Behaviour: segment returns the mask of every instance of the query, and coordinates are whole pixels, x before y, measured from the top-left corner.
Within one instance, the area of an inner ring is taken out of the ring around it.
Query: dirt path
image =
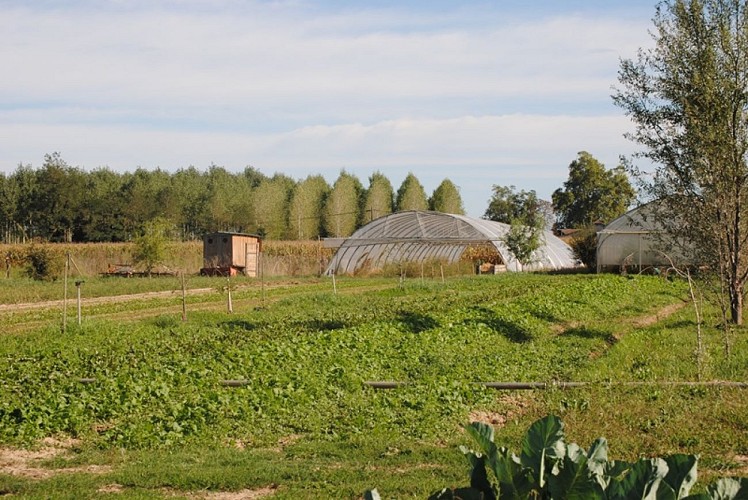
[[[155,298],[168,298],[181,296],[181,290],[166,290],[168,291],[148,292],[134,294],[86,298],[83,302],[86,306],[122,302]],[[29,311],[29,310],[59,308],[63,306],[64,300],[54,300],[52,301],[33,302],[14,304],[0,304],[0,313],[6,312]],[[215,288],[186,289],[186,294],[190,296],[204,294],[217,291]],[[68,303],[74,302],[74,299],[68,299]]]
[[[124,303],[152,299],[169,299],[181,297],[181,290],[168,290],[155,292],[87,298],[82,303],[84,318],[91,319],[101,318],[116,321],[128,322],[172,314],[181,316],[182,306],[178,303],[167,303],[159,302],[124,311],[97,312],[95,306]],[[34,311],[63,309],[64,300],[55,300],[5,305],[0,305],[0,320],[4,314],[29,313],[28,318],[21,316],[21,321],[4,326],[1,334],[13,334],[22,333],[49,325],[53,321],[48,317],[44,318],[34,317]],[[265,285],[265,291],[284,289],[289,290],[280,296],[270,297],[263,301],[258,297],[248,298],[233,296],[233,311],[237,312],[275,301],[293,295],[310,292],[309,288],[295,289],[298,282],[292,281]],[[204,288],[188,289],[185,295],[205,297],[189,303],[187,307],[187,315],[193,312],[226,310],[226,300],[217,298],[218,290],[213,288]],[[389,288],[395,285],[365,285],[342,289],[339,293],[348,294],[356,294]],[[234,289],[235,293],[254,289],[259,292],[259,284],[240,286]],[[75,307],[75,300],[68,299],[68,309]]]
[[[655,324],[669,317],[689,305],[688,301],[682,301],[665,306],[650,313],[642,316],[630,318],[629,323],[630,328],[626,328],[625,330],[644,328]],[[555,333],[561,335],[578,328],[583,327],[594,327],[596,322],[592,321],[580,322],[579,320],[555,325],[552,328]],[[618,341],[624,333],[620,332],[613,335]]]
[[[164,299],[180,297],[182,292],[180,289],[139,293],[135,294],[117,295],[85,298],[82,303],[85,306],[107,304],[149,299]],[[10,304],[0,304],[0,314],[10,312],[30,311],[44,309],[62,308],[65,300],[52,300]],[[344,292],[352,292],[367,291],[387,288],[391,285],[366,285],[340,290]],[[186,289],[186,296],[204,295],[217,292],[215,287],[202,288]],[[264,285],[265,290],[270,290],[286,288],[291,288],[300,283],[291,281]],[[232,287],[235,292],[239,292],[254,288],[260,291],[260,286],[255,284]],[[70,297],[68,304],[74,303],[75,299]]]

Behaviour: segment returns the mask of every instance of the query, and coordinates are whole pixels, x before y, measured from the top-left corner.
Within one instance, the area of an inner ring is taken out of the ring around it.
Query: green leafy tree
[[[646,159],[649,166],[644,171],[630,164],[630,171],[646,195],[659,201],[657,220],[664,228],[672,243],[688,242],[684,249],[690,253],[695,262],[706,265],[718,276],[729,298],[729,316],[733,323],[742,324],[746,282],[748,275],[748,103],[748,3],[736,0],[667,0],[657,4],[652,35],[654,47],[640,50],[636,59],[622,61],[619,73],[619,87],[612,98],[635,123],[635,131],[628,136],[642,147],[637,157]]]
[[[320,175],[310,175],[295,186],[291,196],[289,211],[289,237],[301,240],[315,239],[320,236],[322,227],[322,212],[325,200],[329,193],[330,187],[324,178]]]
[[[25,242],[29,238],[40,236],[37,231],[37,226],[35,222],[35,201],[37,185],[37,179],[34,171],[31,165],[19,165],[12,175],[9,180],[14,191],[15,201],[15,211],[14,222],[16,227],[21,234],[21,240]]]
[[[18,234],[17,212],[19,193],[19,189],[12,175],[8,177],[5,173],[0,173],[0,228],[2,228],[2,241],[5,243],[11,243],[15,241]]]
[[[543,243],[543,232],[547,224],[548,202],[539,199],[535,191],[517,191],[515,186],[505,186],[493,185],[493,194],[483,218],[511,225],[509,229],[502,239],[508,249],[521,265],[527,265],[533,262],[535,252]]]
[[[611,170],[606,170],[604,165],[587,152],[581,151],[578,156],[569,166],[569,176],[563,187],[556,190],[552,196],[553,208],[557,216],[558,224],[562,227],[583,227],[588,226],[599,220],[606,222],[612,220],[626,212],[635,198],[635,192],[630,183],[623,167],[617,167]]]
[[[170,233],[172,226],[170,222],[163,218],[155,218],[144,223],[140,233],[134,240],[133,259],[135,263],[142,265],[149,277],[150,277],[154,268],[159,265],[164,263],[166,257]]]
[[[288,177],[277,174],[271,178],[261,181],[259,185],[254,191],[253,195],[254,205],[254,213],[256,218],[257,232],[267,238],[272,239],[281,239],[287,234],[289,199],[295,183]]]
[[[502,238],[503,242],[518,262],[523,266],[530,264],[534,261],[534,254],[543,243],[543,230],[541,221],[538,219],[534,221],[513,220],[508,231]]]
[[[250,166],[246,166],[243,175],[245,179],[246,179],[251,189],[259,186],[262,181],[267,180],[267,176],[262,173],[257,169]]]
[[[398,211],[411,210],[427,210],[429,205],[425,190],[417,178],[412,172],[408,174],[399,188],[396,197],[396,208]]]
[[[80,208],[82,240],[95,242],[114,241],[125,241],[127,237],[122,215],[125,202],[122,192],[123,182],[122,176],[106,168],[100,168],[89,173],[85,180],[85,196]]]
[[[169,173],[159,169],[151,171],[139,167],[135,172],[124,176],[122,189],[125,202],[122,213],[124,226],[128,236],[135,234],[142,228],[142,224],[157,217],[166,217],[167,212],[172,212],[170,204],[174,199],[170,199],[167,207],[165,202],[170,189],[171,182]]]
[[[493,193],[483,217],[486,219],[507,224],[511,224],[515,220],[534,220],[539,213],[541,217],[545,217],[545,208],[547,203],[539,199],[534,190],[527,191],[523,190],[517,191],[515,186],[506,186],[494,185],[492,189]]]
[[[259,187],[254,185],[251,180],[245,176],[233,174],[234,185],[232,188],[232,197],[230,205],[230,217],[232,230],[240,232],[257,232],[258,228],[257,223],[258,223],[256,210],[257,206],[256,193]],[[282,214],[285,216],[285,210]]]
[[[237,205],[241,204],[250,194],[244,190],[236,177],[222,167],[212,165],[207,172],[208,197],[206,204],[210,230],[217,230],[238,231],[237,222]],[[248,220],[253,220],[254,213],[253,209],[244,213],[243,217]]]
[[[350,236],[356,229],[360,218],[360,203],[363,187],[359,179],[343,170],[335,182],[326,201],[324,211],[324,227],[327,234],[331,236],[340,237]]]
[[[41,169],[35,172],[36,179],[32,202],[33,212],[33,217],[39,236],[50,241],[65,242],[73,242],[73,234],[76,229],[77,221],[84,194],[83,190],[84,186],[83,182],[84,174],[81,170],[68,166],[59,153],[45,154],[45,162]]]
[[[448,179],[444,179],[434,191],[429,201],[429,206],[430,210],[444,213],[464,215],[464,206],[458,187]]]
[[[366,192],[363,210],[363,223],[365,224],[375,219],[392,213],[393,209],[393,203],[394,191],[391,183],[385,175],[377,171],[372,174],[369,178],[369,187]]]
[[[180,169],[172,175],[171,182],[172,192],[178,201],[178,212],[175,218],[174,222],[179,228],[183,240],[196,239],[209,230],[210,226],[208,207],[210,193],[207,176],[200,172],[195,167],[191,166],[186,169]]]

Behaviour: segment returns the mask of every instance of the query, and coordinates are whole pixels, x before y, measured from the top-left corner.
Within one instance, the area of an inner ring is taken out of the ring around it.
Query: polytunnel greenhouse
[[[657,202],[650,202],[634,209],[609,223],[605,228],[597,233],[598,238],[597,249],[597,272],[609,269],[619,269],[623,267],[635,268],[642,271],[649,267],[667,266],[671,263],[682,264],[689,264],[688,259],[684,255],[690,253],[689,246],[686,242],[677,244],[667,238],[662,224],[657,222],[657,216],[659,209]]]
[[[386,265],[408,262],[422,262],[439,260],[449,264],[457,262],[469,247],[485,244],[493,245],[508,271],[549,269],[553,270],[576,267],[577,263],[569,246],[549,231],[544,231],[541,248],[536,251],[531,264],[523,266],[515,259],[503,242],[510,226],[502,223],[459,215],[420,211],[403,211],[384,216],[369,223],[344,240],[334,256],[327,270],[327,274],[354,274],[359,271],[380,269]]]

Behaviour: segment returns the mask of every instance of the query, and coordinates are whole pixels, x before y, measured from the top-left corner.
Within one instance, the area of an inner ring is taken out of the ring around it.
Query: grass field
[[[610,441],[612,458],[629,459],[680,452],[699,454],[701,476],[748,475],[748,400],[745,389],[717,386],[680,386],[675,381],[748,381],[748,341],[743,330],[732,333],[730,357],[726,356],[718,315],[707,308],[700,374],[695,360],[696,327],[684,284],[656,277],[514,274],[441,280],[339,279],[335,295],[328,279],[280,280],[264,284],[246,279],[232,292],[234,314],[226,313],[225,279],[190,279],[189,287],[204,290],[188,296],[188,321],[181,321],[181,295],[177,281],[139,280],[166,291],[166,295],[85,305],[80,328],[71,320],[64,336],[60,330],[60,307],[0,310],[0,483],[0,494],[44,498],[126,497],[133,498],[356,498],[373,486],[386,498],[424,498],[438,488],[466,483],[467,465],[456,447],[468,441],[460,426],[474,419],[494,424],[498,442],[514,448],[531,421],[550,413],[562,416],[569,439],[585,445],[601,435]],[[45,300],[59,292],[60,283],[37,285],[19,278],[3,282],[3,288],[27,294],[30,300]],[[500,391],[484,387],[487,381],[549,382],[545,391]],[[374,379],[407,382],[397,389],[376,390],[365,383]],[[91,295],[112,295],[96,280],[84,285]],[[552,382],[585,381],[587,386],[564,390]],[[225,386],[225,380],[242,380],[238,387]]]

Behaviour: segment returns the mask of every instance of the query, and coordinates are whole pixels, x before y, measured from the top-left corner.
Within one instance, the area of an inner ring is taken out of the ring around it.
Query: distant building
[[[637,207],[611,222],[603,229],[597,232],[598,239],[597,248],[597,272],[630,268],[641,272],[649,268],[667,267],[671,265],[693,265],[693,249],[689,242],[675,241],[666,232],[663,226],[657,219],[661,212],[656,201]]]
[[[229,232],[215,232],[204,235],[203,240],[203,267],[200,274],[233,276],[239,274],[243,274],[249,277],[257,277],[261,250],[261,239],[259,235]]]

